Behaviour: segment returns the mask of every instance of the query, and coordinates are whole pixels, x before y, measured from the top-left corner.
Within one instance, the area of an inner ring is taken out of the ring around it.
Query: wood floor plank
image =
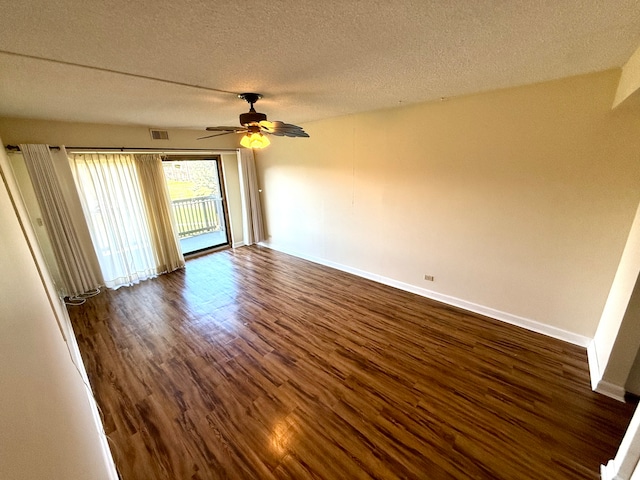
[[[124,480],[183,479],[541,479],[599,478],[599,466],[614,456],[636,405],[619,403],[591,391],[585,349],[335,270],[260,247],[245,247],[190,259],[185,269],[127,288],[106,292],[68,309],[117,465]]]

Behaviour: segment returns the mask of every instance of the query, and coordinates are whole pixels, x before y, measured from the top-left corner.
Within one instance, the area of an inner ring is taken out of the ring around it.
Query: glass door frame
[[[165,154],[161,157],[163,162],[184,161],[211,161],[215,163],[218,176],[218,180],[222,204],[222,211],[226,237],[226,243],[200,249],[184,254],[186,258],[225,249],[231,248],[232,240],[230,237],[232,233],[229,218],[228,203],[221,155],[217,154],[201,154],[196,153],[192,154]]]

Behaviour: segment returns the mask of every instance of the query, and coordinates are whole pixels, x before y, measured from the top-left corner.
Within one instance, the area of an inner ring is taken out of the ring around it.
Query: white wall
[[[584,345],[594,336],[640,197],[640,119],[634,112],[610,111],[620,73],[616,70],[529,86],[304,124],[311,139],[274,138],[270,147],[257,153],[269,246],[396,282],[423,293],[483,308],[507,319],[542,326],[542,330]],[[435,275],[435,282],[423,281],[424,274]]]
[[[54,303],[44,286],[48,283],[37,265],[13,206],[5,182],[0,182],[0,282],[0,477],[4,480],[24,480],[115,479],[116,475],[106,445],[106,440],[99,432],[90,402],[90,398],[81,374],[73,363],[62,333],[65,326],[58,323],[62,309]],[[8,162],[3,149],[0,153],[0,172],[4,180],[7,173]]]

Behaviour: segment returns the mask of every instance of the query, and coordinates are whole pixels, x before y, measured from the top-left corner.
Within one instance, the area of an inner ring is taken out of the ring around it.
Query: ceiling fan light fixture
[[[270,140],[261,133],[248,133],[241,139],[240,143],[243,147],[247,148],[260,149],[266,147],[270,144]]]
[[[233,133],[245,133],[240,143],[243,147],[250,148],[264,148],[270,144],[269,139],[263,135],[270,135],[292,137],[310,137],[301,127],[280,121],[268,121],[266,114],[257,112],[254,107],[254,103],[263,96],[256,93],[242,93],[237,96],[250,104],[250,111],[240,115],[241,128],[224,126],[218,127],[207,127],[206,131],[219,132],[206,136],[198,138],[205,139]]]

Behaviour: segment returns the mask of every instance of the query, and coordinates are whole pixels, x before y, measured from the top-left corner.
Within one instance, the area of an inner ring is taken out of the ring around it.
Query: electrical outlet
[[[430,275],[426,275],[425,273],[424,278],[425,280],[430,281],[434,281],[434,276]]]

